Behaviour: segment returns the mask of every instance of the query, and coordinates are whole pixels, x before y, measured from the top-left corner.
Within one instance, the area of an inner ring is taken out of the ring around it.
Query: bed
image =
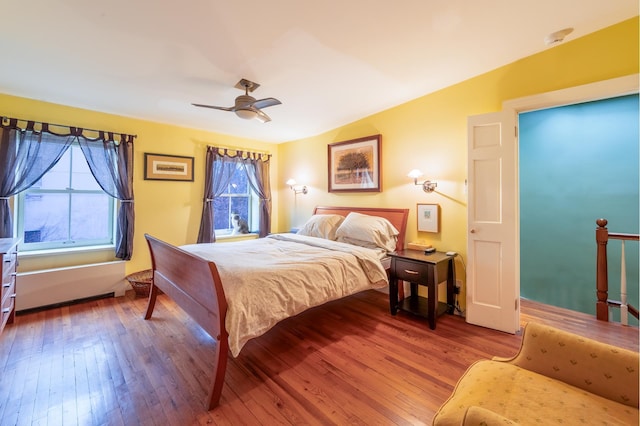
[[[196,244],[177,247],[146,234],[152,260],[153,280],[144,319],[151,319],[159,289],[165,293],[211,336],[215,342],[212,383],[206,406],[210,410],[217,406],[222,392],[228,355],[237,356],[246,342],[265,333],[278,322],[314,306],[372,288],[382,288],[388,284],[386,269],[389,263],[385,252],[403,249],[408,209],[329,207],[316,207],[312,217],[298,233],[273,234],[261,239],[230,243]],[[391,239],[385,233],[389,229],[395,231]]]

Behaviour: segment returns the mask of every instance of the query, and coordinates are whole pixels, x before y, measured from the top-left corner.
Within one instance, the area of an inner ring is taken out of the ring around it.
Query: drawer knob
[[[9,313],[11,312],[11,308],[6,308],[4,309],[3,309],[2,313],[5,314]]]
[[[3,286],[3,288],[9,288],[11,285],[11,283],[4,283]]]
[[[404,272],[408,274],[415,275],[419,275],[419,272],[411,270],[406,270],[405,268]]]

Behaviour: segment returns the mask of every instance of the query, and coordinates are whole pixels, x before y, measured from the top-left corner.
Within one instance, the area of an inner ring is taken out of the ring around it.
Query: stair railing
[[[628,325],[628,313],[631,313],[638,320],[638,309],[632,305],[627,304],[626,267],[624,244],[624,240],[640,241],[640,236],[636,234],[616,233],[609,232],[606,226],[608,221],[602,218],[595,221],[598,226],[596,230],[597,256],[596,267],[596,283],[597,291],[596,314],[598,320],[609,321],[609,307],[616,307],[621,309],[621,324]],[[609,239],[621,240],[621,294],[620,301],[608,299],[608,293],[609,286],[608,279],[607,256],[607,244]]]

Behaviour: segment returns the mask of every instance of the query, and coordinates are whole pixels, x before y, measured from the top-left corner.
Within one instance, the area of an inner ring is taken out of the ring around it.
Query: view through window
[[[18,195],[17,221],[18,235],[24,240],[20,250],[24,251],[98,245],[111,245],[114,241],[115,200],[104,192],[93,177],[79,145],[74,142],[55,166],[30,188]]]
[[[225,192],[214,199],[214,228],[217,235],[222,235],[255,232],[257,227],[257,206],[257,198],[252,190],[248,181],[247,175],[242,165],[238,164],[237,169]],[[246,228],[241,225],[246,224]],[[234,220],[237,215],[238,219]]]

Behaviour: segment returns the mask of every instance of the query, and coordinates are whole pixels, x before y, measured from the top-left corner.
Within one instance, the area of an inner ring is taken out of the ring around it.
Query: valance
[[[81,136],[88,140],[101,140],[112,141],[116,143],[123,142],[131,142],[138,136],[101,130],[90,129],[72,126],[42,122],[2,116],[0,122],[0,127],[7,129],[13,129],[23,131],[28,131],[36,133],[49,133],[60,137],[73,136]]]
[[[208,146],[208,150],[214,151],[220,155],[225,156],[231,158],[239,158],[257,160],[267,161],[271,158],[271,154],[267,153],[245,151],[234,148],[214,147]]]

